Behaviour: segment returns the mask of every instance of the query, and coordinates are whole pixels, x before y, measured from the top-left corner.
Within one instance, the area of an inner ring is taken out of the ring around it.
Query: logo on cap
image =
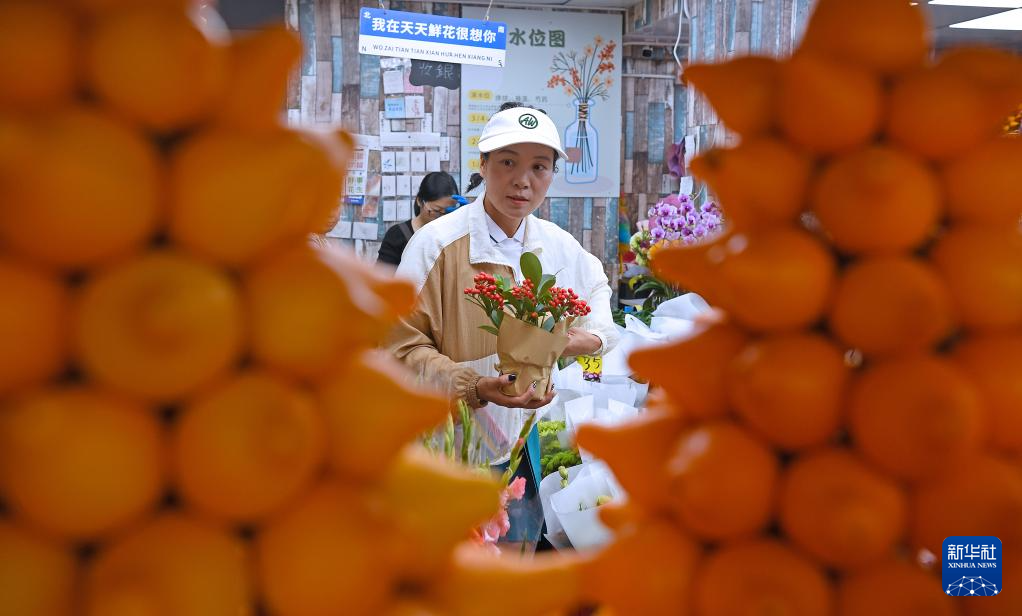
[[[533,115],[528,113],[520,116],[518,121],[521,126],[527,129],[533,129],[537,128],[539,123],[537,118]]]

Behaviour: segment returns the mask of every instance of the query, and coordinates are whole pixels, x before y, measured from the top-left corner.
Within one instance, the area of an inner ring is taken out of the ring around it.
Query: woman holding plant
[[[530,327],[559,340],[562,345],[551,358],[608,352],[618,340],[610,309],[611,292],[601,263],[564,230],[532,215],[546,197],[560,159],[565,158],[557,128],[542,110],[506,105],[488,121],[480,137],[480,173],[485,181],[485,190],[474,202],[423,227],[407,245],[397,274],[413,280],[419,293],[417,308],[396,330],[390,346],[395,356],[427,380],[440,383],[475,409],[477,421],[484,433],[482,445],[493,465],[505,462],[532,410],[547,405],[554,395],[542,373],[509,368],[507,356],[499,357],[497,328]],[[525,295],[526,281],[533,286],[528,292],[548,299],[539,309],[516,315],[512,306],[486,314],[477,303],[466,301],[465,291],[476,287],[479,273],[492,277],[495,293],[499,279],[505,287],[500,292]],[[550,306],[555,275],[556,288],[569,291],[586,304],[585,314],[567,314],[567,307]],[[528,451],[532,469],[538,464],[538,451]],[[505,368],[503,375],[497,369],[498,364]]]

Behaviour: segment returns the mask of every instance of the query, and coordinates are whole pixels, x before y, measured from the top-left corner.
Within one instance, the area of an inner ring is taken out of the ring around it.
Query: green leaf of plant
[[[486,325],[481,325],[483,326],[479,326],[479,328],[494,335],[498,335],[499,333],[498,329],[492,326]]]
[[[545,331],[552,332],[553,326],[554,328],[555,323],[553,319],[548,319],[543,323],[542,327]]]
[[[548,274],[544,274],[542,278],[541,284],[539,285],[539,289],[538,297],[544,295],[549,292],[550,288],[556,284],[556,277]]]
[[[538,257],[533,252],[523,252],[520,259],[520,264],[521,270],[524,276],[533,282],[535,287],[539,288],[543,274],[541,264]]]

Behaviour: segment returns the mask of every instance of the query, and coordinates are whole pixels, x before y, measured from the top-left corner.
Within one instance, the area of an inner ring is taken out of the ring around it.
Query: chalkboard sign
[[[461,65],[443,62],[412,59],[411,63],[410,84],[418,86],[427,86],[444,87],[450,89],[456,89],[460,87],[461,73]]]

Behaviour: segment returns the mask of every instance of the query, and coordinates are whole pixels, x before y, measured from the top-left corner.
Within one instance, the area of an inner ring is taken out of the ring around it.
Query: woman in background
[[[442,216],[446,210],[456,204],[454,196],[458,194],[458,188],[453,176],[441,171],[431,173],[425,176],[416,195],[414,206],[414,218],[392,226],[386,233],[381,245],[377,262],[396,266],[400,264],[403,252],[409,240],[416,231],[426,224]]]

